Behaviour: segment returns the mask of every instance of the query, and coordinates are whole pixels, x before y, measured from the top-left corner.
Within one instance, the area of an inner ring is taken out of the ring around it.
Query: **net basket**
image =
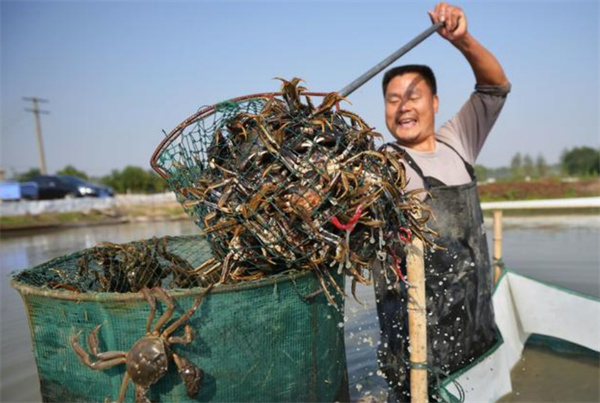
[[[429,215],[416,194],[403,192],[406,185],[401,151],[391,150],[376,151],[374,140],[380,136],[357,115],[339,107],[342,97],[335,93],[310,93],[295,80],[283,81],[282,92],[245,96],[204,108],[176,127],[157,148],[151,160],[152,167],[167,181],[186,211],[207,236],[219,268],[221,283],[250,280],[292,269],[313,271],[317,276],[329,298],[332,291],[342,291],[332,278],[332,273],[350,275],[354,282],[369,284],[370,266],[373,259],[388,260],[388,267],[396,267],[394,248],[416,236],[431,244],[425,224]],[[321,99],[320,106],[315,106],[315,99]]]
[[[174,344],[172,350],[204,371],[204,384],[193,398],[189,396],[173,362],[165,376],[149,388],[147,395],[151,401],[334,401],[342,387],[345,374],[345,356],[343,332],[343,313],[330,304],[319,290],[321,286],[317,278],[305,272],[288,272],[260,280],[213,288],[187,322],[196,334],[191,344]],[[93,370],[81,362],[73,347],[73,340],[77,335],[82,348],[91,351],[86,339],[97,325],[102,325],[98,333],[99,351],[128,351],[144,334],[151,307],[140,292],[96,292],[93,284],[90,290],[71,291],[66,279],[76,277],[80,260],[89,250],[83,250],[22,271],[13,276],[12,286],[22,295],[29,321],[34,353],[40,380],[42,397],[45,402],[100,402],[117,399],[125,371],[125,364],[102,370]],[[195,267],[211,257],[210,247],[203,236],[167,237],[165,243],[167,251]],[[168,290],[172,277],[164,277],[162,284],[175,302],[176,308],[172,318],[163,326],[168,326],[182,316],[206,290],[202,287],[180,288],[175,285]],[[157,300],[156,320],[165,312],[166,306]],[[130,384],[124,401],[134,401],[134,387]],[[182,337],[183,328],[173,334]],[[146,244],[152,245],[156,240],[145,240]],[[336,296],[336,302],[341,306],[340,296]],[[343,286],[343,278],[336,279]]]

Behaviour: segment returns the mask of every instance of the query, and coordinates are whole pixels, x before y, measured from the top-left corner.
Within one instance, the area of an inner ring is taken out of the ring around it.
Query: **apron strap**
[[[406,150],[395,143],[388,143],[381,146],[378,150],[382,150],[384,147],[389,146],[399,152],[402,156],[417,173],[429,187],[431,185],[436,186],[445,186],[445,184],[440,180],[434,177],[424,175],[424,174],[421,168],[414,160]],[[471,180],[474,181],[475,179],[475,172],[473,166],[466,161],[456,149],[447,143],[443,141],[436,139],[436,141],[445,145],[455,152],[464,164],[467,171]]]

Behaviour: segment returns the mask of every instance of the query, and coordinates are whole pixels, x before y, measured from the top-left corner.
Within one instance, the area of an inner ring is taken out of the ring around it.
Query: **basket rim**
[[[198,119],[206,117],[215,112],[217,106],[227,102],[237,102],[254,99],[266,99],[284,95],[280,92],[268,92],[246,95],[230,99],[205,107],[190,116],[174,128],[158,145],[152,155],[150,161],[150,165],[154,171],[160,175],[163,179],[168,179],[168,174],[161,169],[157,162],[160,154],[183,132],[183,129]],[[327,92],[303,92],[302,95],[315,96],[319,96],[323,97],[327,95]]]
[[[85,292],[81,293],[65,290],[51,290],[26,284],[13,278],[10,283],[11,287],[18,291],[24,299],[28,294],[47,298],[80,302],[85,301],[130,301],[143,300],[146,298],[139,292],[120,293],[114,292]],[[248,290],[274,284],[278,284],[297,280],[311,274],[311,270],[293,271],[282,273],[259,280],[229,284],[220,285],[213,288],[210,294],[217,294]],[[165,290],[172,297],[177,298],[202,294],[206,291],[207,287],[193,287],[195,288],[181,289],[182,288]]]

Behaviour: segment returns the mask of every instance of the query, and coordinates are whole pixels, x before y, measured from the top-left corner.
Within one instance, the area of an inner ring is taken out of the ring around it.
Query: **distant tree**
[[[523,165],[522,157],[520,153],[517,153],[512,159],[510,164],[511,176],[514,178],[519,178],[523,176],[523,170],[522,163]]]
[[[549,172],[549,168],[543,155],[539,154],[537,157],[536,162],[536,168],[538,176],[542,178],[547,177]]]
[[[121,171],[115,169],[108,175],[101,178],[100,182],[113,188],[118,193],[124,193],[128,191],[146,193],[152,193],[163,192],[168,187],[167,182],[152,171],[148,170],[147,171],[140,167],[128,166]]]
[[[122,184],[126,190],[137,191],[145,191],[148,182],[147,177],[147,173],[142,168],[138,167],[130,166],[126,166],[121,173],[121,178]]]
[[[562,165],[565,172],[570,175],[596,175],[600,174],[600,151],[594,149],[590,147],[578,147],[564,153],[561,160]]]
[[[532,157],[528,154],[525,154],[522,161],[522,169],[523,175],[530,178],[534,176],[535,176],[534,166]]]
[[[164,192],[167,190],[168,186],[168,182],[163,178],[153,171],[148,171],[150,176],[149,180],[149,184],[148,191],[153,193]]]
[[[57,171],[58,176],[59,175],[68,175],[77,177],[82,179],[87,180],[89,179],[88,175],[84,172],[77,169],[71,165],[67,165],[61,170]]]
[[[122,193],[123,191],[121,187],[120,176],[120,171],[115,169],[113,170],[112,170],[110,174],[104,176],[99,179],[99,183],[112,187],[114,191],[118,193]]]
[[[511,171],[509,167],[500,167],[496,168],[487,168],[487,175],[489,178],[493,178],[499,180],[507,179],[511,177]]]
[[[481,165],[475,165],[474,169],[475,171],[475,175],[478,181],[482,182],[487,180],[488,174],[488,170],[485,166]]]
[[[32,168],[27,171],[23,173],[17,174],[14,177],[15,180],[25,182],[23,181],[28,181],[42,174],[39,168]]]

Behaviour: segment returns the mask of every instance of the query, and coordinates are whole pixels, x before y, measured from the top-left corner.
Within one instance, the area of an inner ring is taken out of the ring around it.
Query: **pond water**
[[[119,243],[154,237],[198,234],[199,230],[190,222],[172,222],[142,223],[76,228],[3,237],[0,247],[0,267],[3,277],[1,283],[1,342],[0,401],[5,402],[41,402],[35,364],[31,350],[31,340],[22,302],[17,292],[10,287],[8,273],[36,265],[55,257],[93,246],[104,241]],[[600,217],[596,215],[584,216],[507,217],[504,222],[504,261],[509,268],[517,272],[589,295],[600,297]],[[361,396],[368,395],[381,397],[385,395],[385,384],[377,374],[376,350],[379,337],[374,298],[372,287],[360,286],[357,293],[360,303],[349,297],[346,306],[346,315],[348,319],[345,324],[346,345],[351,396],[354,400]],[[590,371],[596,371],[591,378],[597,380],[598,364],[580,369],[589,377]],[[533,358],[549,363],[548,359],[532,350]],[[590,400],[585,396],[571,395],[574,401]],[[529,370],[537,383],[544,384],[544,380]],[[521,401],[518,396],[512,396],[510,401]],[[491,238],[490,223],[486,223]],[[519,376],[527,376],[525,369]],[[598,383],[594,388],[597,397]]]

